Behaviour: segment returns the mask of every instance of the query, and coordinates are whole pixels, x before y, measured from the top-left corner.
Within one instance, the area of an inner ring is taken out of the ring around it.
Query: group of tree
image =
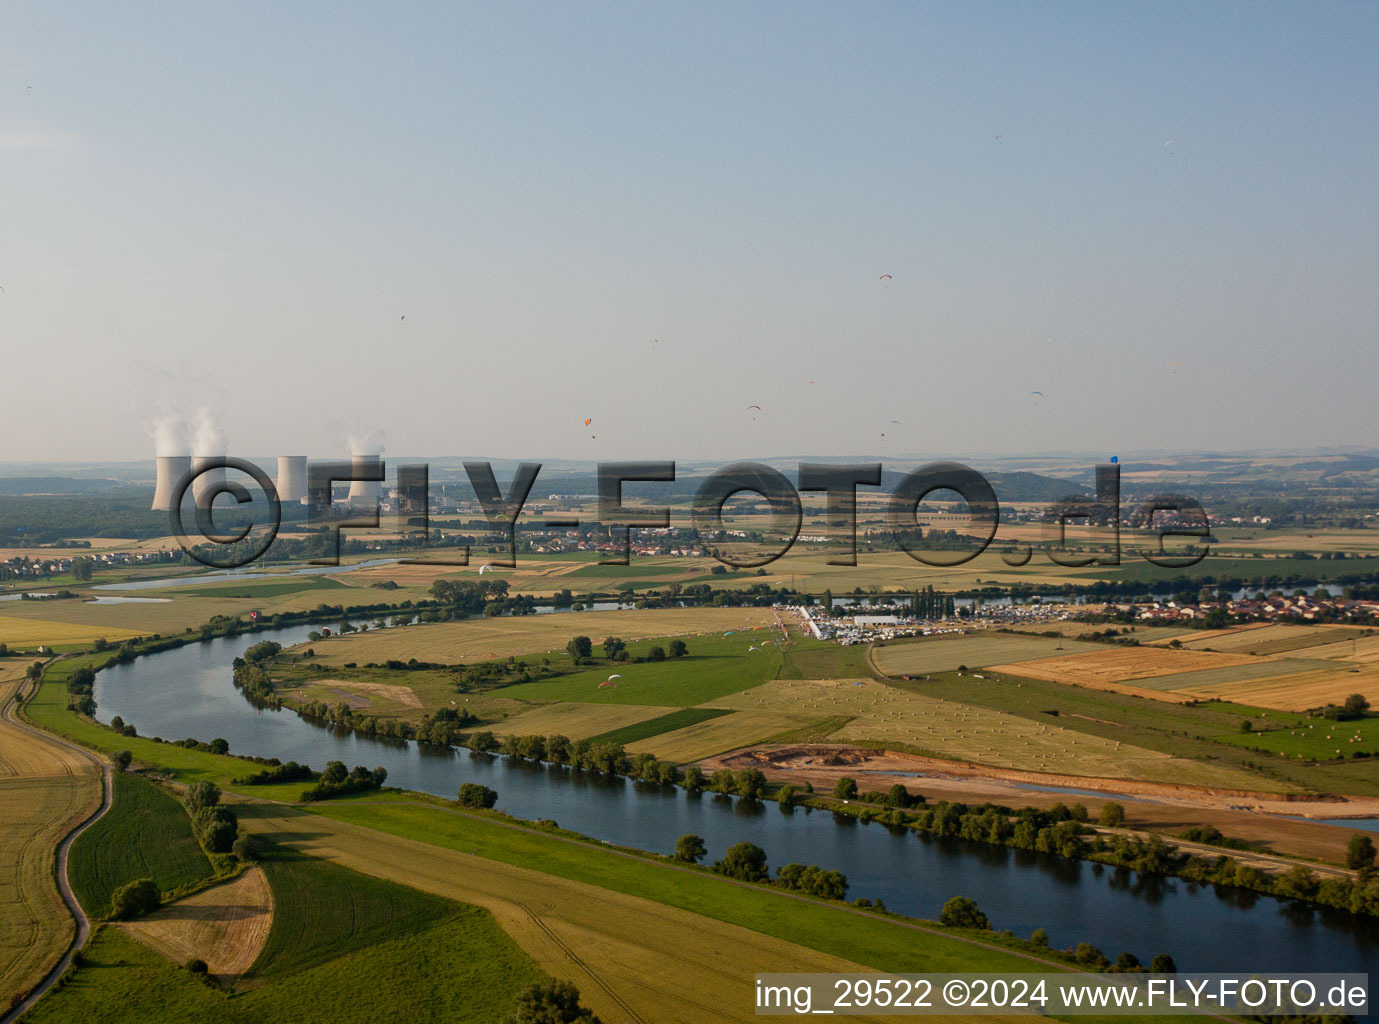
[[[1172,875],[1203,883],[1248,889],[1289,899],[1302,900],[1379,917],[1379,871],[1373,867],[1374,846],[1369,837],[1356,836],[1347,852],[1347,862],[1359,872],[1354,879],[1334,877],[1320,878],[1308,866],[1299,864],[1280,874],[1271,874],[1222,854],[1215,857],[1198,857],[1173,846],[1155,834],[1146,839],[1134,834],[1101,835],[1085,823],[1089,815],[1082,805],[1014,809],[990,804],[969,808],[964,804],[942,801],[914,815],[904,814],[904,824],[939,836],[1005,846],[1074,859],[1086,859],[1131,869],[1144,874]],[[1124,808],[1116,802],[1106,802],[1099,817],[1102,825],[1115,826],[1124,824]]]
[[[928,586],[925,590],[914,593],[911,600],[911,606],[914,617],[922,619],[952,618],[956,613],[955,599],[953,595],[936,592],[932,586]]]
[[[573,741],[563,735],[506,735],[499,739],[488,731],[479,731],[468,736],[467,745],[474,749],[532,761],[543,761],[607,775],[621,775],[654,785],[672,786],[682,781],[680,770],[674,763],[660,761],[648,752],[630,756],[620,744],[583,739]]]
[[[686,788],[695,791],[702,789],[726,795],[737,795],[750,800],[758,800],[764,795],[768,782],[762,772],[754,768],[747,768],[736,771],[726,768],[717,769],[706,781],[697,767],[689,769],[685,777]]]
[[[194,829],[203,846],[209,851],[215,853],[230,853],[238,835],[237,819],[233,812],[220,804],[221,791],[214,783],[202,781],[191,784],[187,790],[185,801],[191,815]]]
[[[484,614],[490,605],[504,601],[508,594],[508,583],[503,579],[491,578],[475,580],[437,580],[431,585],[430,593],[437,606],[448,611],[472,615]]]
[[[268,785],[315,779],[316,774],[309,766],[290,761],[286,763],[269,766],[258,772],[232,780],[238,785]]]
[[[88,666],[82,666],[71,673],[66,682],[69,709],[89,717],[95,715],[96,705],[93,694],[96,673]],[[33,679],[41,675],[41,662],[34,662],[38,669],[36,673],[31,665],[28,676]]]
[[[789,863],[779,868],[773,881],[770,876],[766,853],[760,846],[744,841],[729,847],[722,859],[714,862],[711,870],[739,880],[774,884],[783,888],[826,899],[844,900],[848,887],[846,876],[839,871],[825,869],[818,866]],[[673,858],[684,863],[698,863],[706,854],[706,846],[701,836],[692,833],[681,836],[676,843]]]
[[[865,802],[902,810],[926,804],[926,798],[920,794],[911,794],[903,784],[895,783],[884,793],[869,791],[864,793],[860,792],[856,780],[850,777],[844,776],[835,781],[833,796],[838,799],[849,800],[860,799]]]
[[[371,771],[362,766],[357,766],[352,770],[348,770],[342,761],[329,761],[317,784],[301,793],[300,798],[303,802],[319,801],[351,793],[381,788],[387,779],[387,770],[379,766]]]

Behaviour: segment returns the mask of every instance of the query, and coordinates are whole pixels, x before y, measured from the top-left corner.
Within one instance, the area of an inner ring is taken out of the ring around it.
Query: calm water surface
[[[554,818],[560,825],[613,843],[669,854],[681,833],[694,832],[704,837],[712,860],[734,842],[748,839],[766,849],[772,867],[794,861],[843,870],[850,882],[849,897],[882,898],[891,910],[935,919],[944,900],[956,894],[974,897],[996,926],[1025,936],[1043,926],[1056,947],[1088,940],[1112,957],[1127,949],[1146,962],[1160,951],[1172,954],[1181,970],[1367,971],[1379,963],[1379,922],[1262,896],[1011,850],[899,832],[822,812],[656,788],[551,767],[394,740],[364,738],[307,722],[291,712],[255,709],[232,686],[231,661],[251,644],[269,638],[285,645],[302,642],[312,627],[302,626],[185,646],[101,671],[95,688],[101,722],[119,714],[146,736],[227,740],[234,753],[293,760],[321,768],[329,760],[387,768],[388,784],[452,798],[462,781],[482,782],[500,792],[499,808],[526,819]]]

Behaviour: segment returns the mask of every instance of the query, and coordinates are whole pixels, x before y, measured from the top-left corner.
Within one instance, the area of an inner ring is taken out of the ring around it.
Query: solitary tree
[[[122,772],[126,770],[132,761],[132,753],[127,750],[121,750],[112,755],[118,770]]]
[[[1170,955],[1161,953],[1154,957],[1150,966],[1150,971],[1154,973],[1176,973],[1176,965],[1173,959]]]
[[[1104,804],[1101,809],[1099,819],[1101,825],[1114,827],[1123,825],[1125,821],[1125,808],[1120,803],[1111,801]]]
[[[1121,973],[1131,973],[1142,972],[1143,968],[1139,960],[1133,953],[1127,951],[1121,953],[1117,958],[1113,968],[1114,972]]]
[[[763,881],[769,879],[766,852],[754,844],[743,841],[729,847],[721,861],[715,862],[714,870],[734,878],[749,881]]]
[[[592,654],[592,642],[588,636],[575,636],[568,642],[565,649],[574,661],[589,658]]]
[[[130,882],[113,892],[111,906],[111,918],[115,920],[129,920],[146,915],[157,909],[161,902],[161,895],[157,885],[152,878],[144,878]]]
[[[1347,697],[1343,705],[1343,712],[1346,717],[1353,718],[1361,717],[1369,710],[1370,704],[1363,694],[1356,693]]]
[[[671,658],[680,658],[688,655],[688,649],[686,644],[683,640],[675,639],[670,641],[668,648],[668,653]]]
[[[90,559],[83,557],[77,557],[72,560],[70,568],[70,573],[74,581],[81,582],[85,582],[90,580],[92,576],[92,564]]]
[[[530,985],[519,993],[515,1010],[505,1018],[503,1024],[602,1024],[598,1018],[579,1004],[579,993],[574,985],[566,981],[551,980]]]
[[[705,842],[699,835],[691,833],[682,835],[676,842],[674,854],[674,859],[689,863],[698,863],[707,852]]]
[[[1346,853],[1346,864],[1348,868],[1359,870],[1372,866],[1376,859],[1376,849],[1371,837],[1357,834],[1350,839]]]
[[[666,660],[667,656],[665,649],[659,646],[653,646],[648,652],[648,661],[657,662]]]
[[[472,808],[491,808],[495,806],[498,796],[496,791],[480,784],[472,783],[463,783],[460,788],[458,794],[458,801],[461,806]]]
[[[843,777],[838,779],[834,786],[833,795],[838,798],[845,799],[851,799],[856,797],[858,793],[858,786],[855,780],[849,777]]]
[[[948,926],[981,929],[985,930],[991,927],[989,919],[979,908],[976,902],[966,897],[953,897],[945,902],[940,912],[940,923]]]

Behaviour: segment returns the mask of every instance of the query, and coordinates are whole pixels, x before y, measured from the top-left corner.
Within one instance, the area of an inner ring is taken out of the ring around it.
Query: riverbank
[[[1204,790],[1192,787],[1003,769],[924,757],[896,751],[832,744],[788,744],[746,747],[699,762],[702,770],[758,768],[776,781],[801,785],[807,782],[822,792],[830,792],[839,777],[855,777],[861,789],[882,792],[899,783],[934,800],[1048,808],[1060,803],[1083,802],[1095,816],[1106,801],[1124,804],[1129,825],[1171,835],[1197,825],[1213,825],[1225,834],[1259,844],[1264,852],[1341,865],[1352,831],[1340,826],[1297,819],[1301,818],[1379,817],[1379,798],[1354,796],[1322,800],[1285,799],[1278,794]]]

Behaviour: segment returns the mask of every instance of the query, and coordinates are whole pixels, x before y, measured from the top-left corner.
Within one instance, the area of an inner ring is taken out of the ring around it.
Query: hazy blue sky
[[[1006,451],[1254,448],[1376,442],[1379,125],[1379,5],[1356,3],[719,3],[683,4],[7,4],[0,18],[0,247],[1,459],[130,459],[153,454],[143,423],[161,403],[216,406],[234,453],[335,455],[349,429],[383,429],[390,453],[609,458]]]

